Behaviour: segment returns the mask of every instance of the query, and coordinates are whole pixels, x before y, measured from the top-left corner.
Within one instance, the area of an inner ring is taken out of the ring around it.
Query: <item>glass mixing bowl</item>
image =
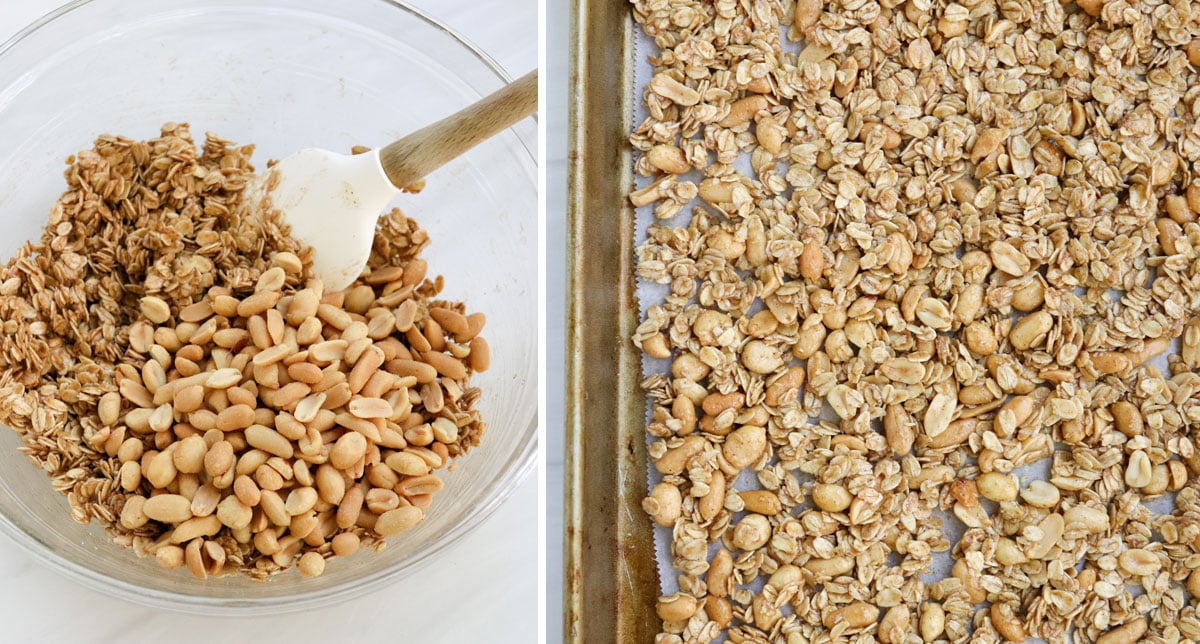
[[[207,130],[240,143],[256,143],[256,165],[308,146],[347,152],[353,144],[379,146],[463,107],[501,86],[507,78],[495,63],[438,22],[398,2],[380,0],[93,0],[73,2],[0,46],[0,198],[0,257],[9,258],[25,240],[38,237],[54,201],[65,188],[63,160],[106,132],[142,139],[155,137],[164,121],[189,122],[198,141]],[[167,571],[111,542],[99,526],[73,523],[65,498],[52,490],[49,478],[17,451],[17,434],[0,427],[0,530],[48,565],[94,589],[151,606],[211,614],[285,612],[347,599],[396,580],[439,554],[496,509],[533,467],[536,444],[537,367],[536,128],[528,119],[437,172],[420,195],[401,197],[403,209],[429,231],[432,241],[425,254],[432,273],[445,275],[445,295],[487,315],[493,367],[475,380],[483,392],[479,407],[490,426],[480,446],[460,460],[420,526],[390,540],[382,553],[363,552],[330,563],[323,576],[307,580],[292,570],[264,583],[236,575],[201,582],[182,571]]]

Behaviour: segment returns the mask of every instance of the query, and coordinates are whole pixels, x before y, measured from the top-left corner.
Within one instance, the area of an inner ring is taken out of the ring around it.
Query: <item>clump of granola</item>
[[[656,523],[669,527],[678,591],[660,598],[661,642],[765,641],[1022,641],[1027,637],[1111,642],[1200,640],[1200,516],[1197,512],[1200,338],[1200,131],[1194,107],[1200,51],[1200,12],[1167,2],[842,1],[666,2],[634,0],[633,17],[658,48],[644,98],[649,116],[632,132],[637,175],[650,178],[629,197],[659,218],[638,250],[638,278],[670,287],[664,299],[651,303],[633,341],[652,359],[644,386],[651,404],[650,457],[662,480],[643,504]],[[940,552],[954,559],[949,577],[930,574]]]

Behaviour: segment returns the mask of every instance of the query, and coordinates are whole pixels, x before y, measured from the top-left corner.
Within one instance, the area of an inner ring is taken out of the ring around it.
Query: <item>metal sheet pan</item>
[[[630,117],[632,70],[632,25],[628,4],[619,0],[574,0],[570,99],[570,138],[568,208],[568,277],[566,417],[565,618],[564,635],[567,642],[592,644],[650,642],[661,626],[653,610],[659,587],[652,528],[639,506],[647,488],[646,447],[644,428],[645,401],[640,388],[640,356],[629,340],[638,321],[633,268],[634,212],[625,198],[631,181]]]

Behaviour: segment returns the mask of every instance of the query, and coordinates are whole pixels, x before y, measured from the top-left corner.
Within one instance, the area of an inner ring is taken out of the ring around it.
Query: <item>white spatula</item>
[[[352,156],[319,149],[304,149],[281,160],[266,174],[250,194],[268,192],[273,208],[280,209],[294,237],[314,248],[313,274],[322,279],[327,290],[340,290],[350,285],[361,273],[369,258],[378,218],[386,206],[402,191],[451,160],[537,111],[537,71],[531,73],[451,116],[423,128],[380,149]]]

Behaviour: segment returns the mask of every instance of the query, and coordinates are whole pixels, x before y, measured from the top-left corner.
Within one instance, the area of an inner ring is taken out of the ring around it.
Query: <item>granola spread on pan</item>
[[[663,627],[657,642],[1020,642],[1175,642],[1200,640],[1200,456],[1196,449],[1200,416],[1200,123],[1200,8],[1188,1],[1019,0],[634,0],[632,16],[657,46],[643,99],[648,115],[632,133],[637,175],[649,178],[629,198],[657,217],[637,251],[639,279],[668,286],[666,296],[649,304],[634,341],[648,356],[649,455],[661,478],[642,505],[668,536],[675,578],[657,604]],[[949,556],[948,575],[932,563]]]

